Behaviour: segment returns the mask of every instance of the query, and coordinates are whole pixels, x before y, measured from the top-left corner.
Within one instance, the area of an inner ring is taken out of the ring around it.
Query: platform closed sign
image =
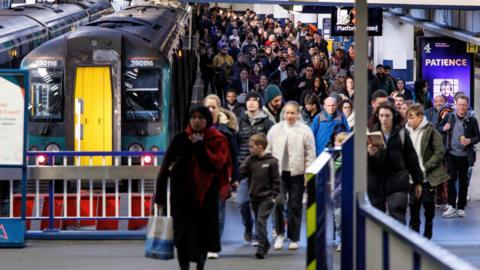
[[[17,219],[0,219],[0,247],[12,247],[19,248],[24,247],[25,221]]]

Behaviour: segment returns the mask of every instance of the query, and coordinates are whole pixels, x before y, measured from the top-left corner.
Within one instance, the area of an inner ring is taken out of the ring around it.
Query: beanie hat
[[[259,93],[255,91],[250,91],[246,96],[246,97],[245,101],[247,101],[252,98],[253,98],[258,101],[259,105],[259,108],[263,107],[262,106],[261,97]]]
[[[189,115],[189,119],[191,119],[194,113],[200,113],[207,122],[207,128],[211,126],[213,122],[212,114],[208,108],[202,105],[194,105],[190,110]]]
[[[282,93],[279,88],[279,87],[273,84],[271,84],[267,86],[265,90],[265,100],[267,104],[269,103],[278,96],[281,96],[282,94]]]

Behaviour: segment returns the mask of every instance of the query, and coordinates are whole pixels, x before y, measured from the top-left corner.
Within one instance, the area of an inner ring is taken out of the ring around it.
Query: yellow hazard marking
[[[315,203],[308,207],[307,212],[307,237],[309,237],[315,233],[317,229],[316,224],[316,203]]]
[[[307,266],[307,270],[316,270],[316,260],[314,260]]]

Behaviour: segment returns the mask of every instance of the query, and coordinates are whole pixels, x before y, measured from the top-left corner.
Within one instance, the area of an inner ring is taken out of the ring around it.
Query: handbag
[[[171,217],[170,200],[170,178],[169,176],[167,186],[167,198],[166,203],[167,209],[166,216],[160,216],[153,214],[149,219],[147,230],[146,240],[144,248],[146,257],[155,259],[164,260],[169,260],[174,258],[173,224],[173,218]],[[153,211],[157,213],[159,211]],[[157,207],[155,203],[155,208]]]

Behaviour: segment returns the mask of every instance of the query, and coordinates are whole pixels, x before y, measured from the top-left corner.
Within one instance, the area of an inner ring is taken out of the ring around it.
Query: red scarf
[[[219,188],[220,196],[223,200],[226,199],[228,193],[229,173],[229,166],[231,166],[231,158],[227,140],[221,133],[221,132],[212,127],[204,129],[201,133],[203,134],[203,142],[199,142],[205,145],[206,154],[208,159],[207,161],[203,161],[202,163],[208,162],[212,166],[206,167],[201,165],[198,159],[199,157],[194,153],[191,158],[190,163],[190,173],[195,185],[195,200],[203,207],[204,198],[214,178],[217,177],[219,181]],[[190,126],[188,126],[185,131],[188,136],[190,136],[194,133]]]

